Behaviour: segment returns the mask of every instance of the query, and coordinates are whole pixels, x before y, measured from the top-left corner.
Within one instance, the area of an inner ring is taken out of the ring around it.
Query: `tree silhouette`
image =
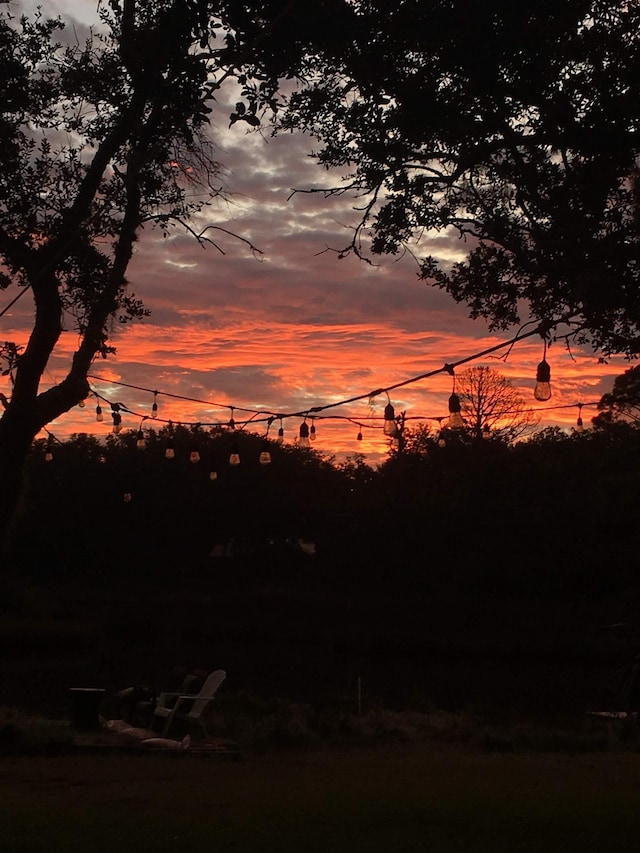
[[[43,426],[70,409],[88,395],[87,373],[94,359],[115,352],[109,341],[113,321],[125,323],[145,315],[145,308],[130,289],[125,275],[137,240],[144,227],[185,230],[206,246],[218,229],[214,221],[197,231],[193,219],[220,190],[215,179],[219,170],[206,131],[218,88],[227,79],[238,81],[244,100],[238,102],[230,120],[256,126],[260,111],[274,108],[275,79],[254,48],[229,20],[242,17],[241,3],[198,0],[159,0],[153,3],[132,0],[98,4],[102,28],[83,44],[64,36],[62,21],[45,19],[40,12],[16,21],[9,9],[0,12],[0,71],[4,80],[3,115],[0,125],[0,287],[16,292],[11,304],[27,294],[33,303],[34,321],[25,347],[6,341],[0,350],[13,393],[3,396],[0,423],[0,539],[12,516],[22,485],[23,465],[33,438]],[[51,359],[59,354],[62,328],[75,328],[79,343],[68,362],[67,375],[44,392],[39,385]]]
[[[359,220],[350,244],[335,249],[362,255],[422,249],[413,242],[416,235],[457,234],[467,258],[456,262],[430,255],[422,260],[421,277],[469,306],[472,317],[487,317],[495,330],[518,324],[526,314],[605,352],[637,353],[640,339],[639,267],[638,84],[637,68],[640,56],[640,6],[625,2],[530,0],[515,4],[502,0],[485,3],[369,0],[358,4],[357,21],[350,27],[341,21],[345,43],[343,53],[323,75],[312,76],[304,89],[293,93],[283,127],[309,130],[324,141],[317,158],[325,166],[347,167],[347,178],[342,184],[314,189],[327,194],[355,193]]]
[[[608,425],[624,423],[640,427],[640,366],[635,366],[628,369],[614,380],[612,391],[603,395],[600,400],[597,407],[600,412],[593,420],[595,426],[604,427]]]
[[[466,426],[476,439],[492,436],[510,442],[531,433],[537,424],[538,419],[525,402],[510,380],[486,366],[477,366],[466,370],[456,377],[456,389],[460,398],[462,415]]]

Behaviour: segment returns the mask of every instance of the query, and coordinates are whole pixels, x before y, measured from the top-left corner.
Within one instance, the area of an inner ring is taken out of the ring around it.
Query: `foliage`
[[[60,720],[54,720],[34,714],[28,714],[18,708],[12,707],[0,706],[0,755],[15,755],[56,754],[67,752],[73,747],[74,733],[68,721]]]
[[[640,366],[630,368],[615,379],[612,391],[603,395],[598,404],[599,414],[593,420],[594,425],[598,427],[605,427],[614,424],[628,423],[634,426],[640,425]]]
[[[242,15],[238,1],[166,0],[152,3],[139,0],[99,3],[100,27],[82,43],[66,32],[62,21],[45,19],[42,12],[17,20],[7,8],[0,13],[0,70],[6,82],[0,131],[0,287],[33,300],[34,319],[25,348],[8,341],[0,348],[12,381],[11,400],[4,399],[0,421],[1,527],[9,524],[20,493],[23,462],[37,431],[88,395],[87,373],[94,359],[115,352],[109,337],[114,322],[126,323],[144,316],[147,311],[129,287],[125,273],[142,229],[157,228],[165,235],[178,227],[204,244],[214,244],[212,233],[229,234],[214,223],[196,219],[223,190],[218,186],[219,168],[207,130],[217,91],[225,80],[234,80],[247,95],[247,106],[236,106],[235,118],[253,127],[258,112],[278,108],[273,98],[277,83],[265,60],[229,21]],[[64,327],[78,331],[78,348],[67,360],[67,375],[44,392],[39,385],[53,355],[65,358],[59,341]],[[251,64],[251,80],[247,82],[246,65]]]
[[[494,330],[506,328],[530,316],[595,347],[606,353],[638,353],[640,321],[638,298],[638,83],[636,71],[640,50],[640,9],[636,4],[590,0],[474,3],[409,1],[397,6],[381,0],[353,4],[353,15],[341,18],[342,52],[333,54],[333,68],[310,69],[304,87],[291,95],[281,128],[307,130],[322,140],[317,159],[326,167],[340,167],[347,176],[343,185],[314,189],[329,194],[355,193],[361,218],[350,244],[339,251],[365,254],[370,233],[372,253],[394,253],[412,246],[414,237],[458,234],[464,259],[453,263],[430,255],[421,261],[421,277],[469,306],[472,317],[488,317]]]

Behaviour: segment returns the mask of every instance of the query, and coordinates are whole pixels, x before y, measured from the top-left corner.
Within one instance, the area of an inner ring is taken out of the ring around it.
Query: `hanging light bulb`
[[[534,391],[534,398],[539,401],[544,402],[550,399],[551,395],[550,378],[550,367],[545,358],[543,356],[543,360],[538,365],[536,375],[536,383]]]
[[[234,407],[230,407],[230,418],[228,424],[229,429],[231,430],[235,430],[234,409]]]
[[[123,501],[126,503],[130,503],[132,500],[132,496],[131,492],[127,491],[125,491],[123,495]]]
[[[218,479],[218,475],[216,470],[211,470],[209,474],[209,480],[214,481]]]
[[[446,446],[446,432],[447,432],[446,428],[441,428],[439,432],[437,444],[438,444],[438,447],[443,448]]]
[[[269,448],[269,442],[265,439],[262,445],[261,451],[259,455],[259,463],[262,465],[267,465],[271,463],[271,456]]]
[[[197,464],[200,460],[200,454],[197,445],[194,444],[191,449],[189,457],[189,461],[194,464]]]
[[[309,427],[305,420],[300,426],[299,433],[299,446],[303,448],[310,448],[309,431]]]
[[[316,440],[316,428],[314,423],[312,423],[310,428],[309,437],[310,441],[313,442]]]
[[[144,449],[146,445],[144,434],[142,429],[139,429],[137,433],[136,447],[140,450]]]
[[[122,426],[122,419],[120,414],[116,411],[112,412],[113,424],[113,433],[116,434],[120,433]]]
[[[98,462],[102,464],[105,464],[107,460],[106,455],[103,453],[101,453],[98,457]]]
[[[175,450],[173,438],[169,437],[167,440],[165,447],[165,459],[175,459]]]
[[[104,418],[103,416],[103,412],[101,407],[99,403],[96,406],[96,421],[99,422],[103,422]]]
[[[576,425],[576,432],[584,432],[584,427],[583,420],[581,414],[583,404],[578,404],[578,410],[579,408],[578,415]]]
[[[154,398],[152,406],[152,418],[157,418],[158,411],[157,396],[158,392],[154,390],[153,395],[154,393]]]
[[[86,399],[82,398],[84,399],[79,400],[77,405],[81,408],[84,408],[86,404]]]
[[[464,428],[464,422],[461,413],[461,406],[459,397],[456,393],[452,393],[448,401],[449,415],[449,428],[454,429],[459,429]]]
[[[49,462],[53,461],[53,452],[52,443],[50,439],[46,446],[44,454],[44,458],[45,462]]]
[[[360,425],[359,428],[359,430],[357,435],[356,438],[357,441],[362,441],[363,439],[362,429]]]
[[[383,431],[386,436],[393,437],[397,434],[397,427],[395,419],[395,413],[393,405],[389,402],[386,406],[384,412],[384,420]]]
[[[237,442],[234,442],[231,447],[229,459],[229,464],[234,467],[241,464],[241,460],[239,452],[239,448]]]
[[[482,436],[484,440],[487,440],[491,438],[491,431],[489,425],[485,423],[482,430]]]
[[[282,425],[282,421],[281,420],[281,424],[278,430],[277,437],[277,442],[281,445],[284,441],[284,430]]]

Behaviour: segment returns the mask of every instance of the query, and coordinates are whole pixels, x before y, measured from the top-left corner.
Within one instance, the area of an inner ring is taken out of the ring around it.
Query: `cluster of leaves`
[[[536,319],[566,325],[581,343],[587,340],[605,352],[637,353],[640,324],[638,245],[638,83],[636,70],[640,56],[640,9],[633,3],[574,0],[559,5],[549,0],[514,4],[501,0],[487,4],[406,2],[397,6],[381,0],[370,0],[354,6],[350,26],[341,21],[345,50],[332,69],[322,68],[291,96],[282,127],[308,130],[324,142],[318,158],[326,167],[347,167],[347,183],[326,192],[352,191],[367,198],[349,250],[364,253],[369,241],[372,253],[396,253],[419,235],[449,230],[460,235],[466,259],[455,263],[432,256],[423,259],[421,277],[469,305],[472,317],[488,317],[494,330],[520,323],[523,303]]]

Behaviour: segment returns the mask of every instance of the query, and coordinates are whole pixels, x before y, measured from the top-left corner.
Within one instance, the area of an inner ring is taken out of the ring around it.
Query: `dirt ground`
[[[497,853],[575,851],[635,853],[640,835],[640,756],[635,754],[545,755],[493,755],[442,745],[325,752],[285,753],[229,759],[216,754],[91,752],[47,758],[6,758],[0,765],[0,849],[2,853],[150,851],[211,851],[260,853],[373,851]]]

